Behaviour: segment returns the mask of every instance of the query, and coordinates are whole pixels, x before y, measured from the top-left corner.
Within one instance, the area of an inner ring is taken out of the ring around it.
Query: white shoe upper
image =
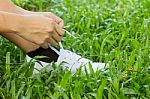
[[[93,63],[92,61],[85,58],[83,58],[79,55],[77,55],[77,54],[72,52],[68,50],[65,50],[61,49],[60,51],[60,55],[56,63],[57,65],[62,64],[63,67],[64,65],[64,69],[67,68],[70,70],[71,70],[72,73],[76,72],[77,69],[81,67],[81,68],[84,73],[84,68],[85,66],[88,71],[89,71],[89,64],[91,64],[94,71],[95,71],[99,69],[103,69],[105,67],[105,63]]]
[[[63,69],[67,69],[65,68],[69,69],[72,73],[75,73],[77,69],[81,67],[82,72],[84,72],[85,67],[84,69],[85,66],[86,68],[89,73],[89,65],[90,63],[94,71],[102,69],[105,67],[105,63],[95,63],[90,60],[89,60],[85,58],[83,58],[79,55],[76,55],[78,54],[72,52],[68,50],[60,49],[59,56],[59,57],[56,63],[54,64],[63,66]],[[38,73],[39,71],[40,70],[44,67],[51,64],[43,62],[40,61],[40,64],[39,62],[35,62],[34,73]],[[54,69],[50,66],[49,65],[48,71],[52,70]],[[27,56],[26,58],[28,62],[29,60],[30,62],[31,58]]]

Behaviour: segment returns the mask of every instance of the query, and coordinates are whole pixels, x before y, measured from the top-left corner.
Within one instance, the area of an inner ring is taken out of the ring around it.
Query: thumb
[[[40,46],[43,47],[41,48],[48,49],[48,43],[46,42]]]

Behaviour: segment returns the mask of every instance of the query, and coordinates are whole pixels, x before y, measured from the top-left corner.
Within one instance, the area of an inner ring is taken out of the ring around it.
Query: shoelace
[[[72,60],[72,61],[75,60],[75,61],[78,61],[80,63],[84,64],[85,61],[90,61],[88,59],[85,59],[85,58],[81,58],[81,56],[77,55],[78,54],[72,53],[73,52],[67,51],[67,53],[71,53],[69,54],[70,60]],[[50,46],[50,44],[48,44],[51,49],[54,50],[57,54],[60,55],[60,52],[57,49],[51,46]],[[70,32],[64,29],[65,32],[69,35],[72,36],[73,38],[78,38],[74,36]],[[61,42],[59,42],[59,45],[61,49],[64,49],[63,46]],[[77,60],[76,59],[74,59],[74,55],[77,58]],[[70,54],[72,54],[70,55]]]
[[[60,55],[60,52],[55,48],[50,45],[50,43],[48,43],[48,46],[59,55]],[[74,36],[68,31],[64,29],[65,32],[69,35],[75,38],[77,37]],[[62,44],[63,43],[59,42],[59,45],[61,49],[64,49]]]

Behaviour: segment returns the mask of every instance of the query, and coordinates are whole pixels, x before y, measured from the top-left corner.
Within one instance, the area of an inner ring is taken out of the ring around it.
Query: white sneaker
[[[75,53],[72,52],[68,50],[60,49],[59,56],[57,62],[54,64],[59,65],[60,65],[64,68],[62,69],[66,69],[66,68],[70,70],[73,73],[75,73],[78,68],[79,70],[80,66],[83,73],[85,70],[85,66],[87,70],[89,72],[90,72],[89,65],[90,63],[94,71],[103,69],[105,67],[105,63],[98,63],[92,62],[92,61],[85,58],[83,58]],[[32,60],[36,61],[35,63],[35,67],[33,68],[35,68],[33,72],[34,74],[39,72],[39,69],[40,71],[43,67],[47,66],[49,67],[48,70],[48,71],[53,70],[53,69],[50,63],[48,63],[40,61],[38,62],[34,59]],[[29,62],[32,59],[28,56],[26,56],[27,61]],[[49,65],[51,66],[48,66]]]

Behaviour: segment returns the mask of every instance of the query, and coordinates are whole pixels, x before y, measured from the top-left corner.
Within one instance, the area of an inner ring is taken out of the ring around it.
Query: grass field
[[[25,54],[11,43],[0,36],[0,98],[7,99],[75,99],[141,99],[150,99],[150,5],[150,0],[13,0],[16,4],[26,9],[34,11],[50,11],[61,17],[65,23],[65,28],[73,34],[77,38],[74,38],[66,34],[65,35],[62,41],[65,49],[68,49],[81,55],[82,56],[97,62],[102,62],[109,63],[110,67],[103,71],[97,71],[95,74],[91,69],[91,74],[82,75],[80,70],[73,75],[68,71],[62,71],[61,67],[57,67],[54,71],[42,73],[32,76],[33,64],[25,62]]]

